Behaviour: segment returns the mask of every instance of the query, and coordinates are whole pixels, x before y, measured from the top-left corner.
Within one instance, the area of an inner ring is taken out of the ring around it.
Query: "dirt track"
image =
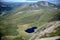
[[[29,40],[35,40],[40,39],[38,38],[46,33],[50,33],[54,31],[54,29],[58,27],[59,25],[60,27],[60,21],[55,21],[57,22],[52,22],[43,26],[41,26],[43,27],[39,29]]]

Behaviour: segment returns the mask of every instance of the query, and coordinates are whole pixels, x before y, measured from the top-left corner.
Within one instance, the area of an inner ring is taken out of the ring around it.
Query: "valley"
[[[58,7],[54,4],[47,2],[41,1],[43,2],[39,2],[31,4],[25,4],[21,6],[19,6],[19,7],[12,10],[6,12],[2,15],[0,15],[0,34],[3,34],[1,36],[1,40],[36,40],[41,38],[45,38],[45,35],[42,34],[49,33],[50,30],[50,33],[54,31],[55,28],[59,28],[57,27],[60,26],[60,9],[58,9]],[[24,31],[27,29],[32,28],[33,27],[37,27],[34,31],[33,33],[28,33]],[[60,34],[58,31],[56,34],[57,37],[59,33]],[[55,36],[54,34],[53,36]],[[48,35],[47,37],[49,37]],[[46,3],[47,3],[47,4],[46,5]],[[53,6],[52,7],[52,5],[53,5]],[[41,36],[42,35],[44,36]],[[59,36],[60,36],[60,35],[59,34]]]

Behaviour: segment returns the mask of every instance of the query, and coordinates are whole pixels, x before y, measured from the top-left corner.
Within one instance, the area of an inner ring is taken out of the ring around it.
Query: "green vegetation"
[[[1,32],[5,35],[17,35],[18,34],[17,31],[17,26],[10,24],[5,24],[7,25],[4,24],[1,26],[0,27]]]
[[[60,19],[60,12],[58,12],[53,18],[53,19],[50,20],[52,21],[59,21]],[[58,9],[58,11],[59,11],[59,10]]]
[[[3,16],[0,16],[0,39],[5,36],[14,36],[18,35],[17,29],[18,29],[17,25],[13,25],[13,24],[8,22]],[[4,40],[5,40],[5,39],[4,38]]]
[[[40,38],[45,38],[49,37],[60,36],[60,26],[55,29],[57,31],[54,32],[42,35]]]
[[[13,40],[27,40],[21,37],[18,37]]]
[[[57,16],[55,15],[60,13],[60,9],[58,12],[58,10],[48,9],[41,9],[39,10],[34,10],[30,11],[32,10],[28,11],[30,10],[26,11],[23,11],[19,12],[19,10],[15,12],[16,11],[13,11],[7,12],[7,14],[3,16],[0,17],[0,30],[2,31],[0,31],[3,35],[4,36],[14,36],[18,37],[14,40],[19,40],[22,36],[22,39],[20,40],[28,40],[32,35],[33,34],[35,33],[30,34],[25,32],[24,30],[25,30],[30,27],[34,26],[38,26],[36,27],[39,28],[43,25],[47,23],[52,22],[54,17],[55,17]],[[58,18],[54,19],[54,21],[58,21],[56,19]],[[37,30],[38,30],[38,29],[37,28]]]

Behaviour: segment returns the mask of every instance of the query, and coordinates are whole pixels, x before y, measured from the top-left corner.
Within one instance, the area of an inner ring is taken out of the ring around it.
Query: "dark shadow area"
[[[2,39],[3,35],[0,31],[0,40]]]
[[[60,21],[60,13],[58,13],[53,17],[54,18],[50,20],[52,21]]]
[[[55,40],[60,40],[60,38],[58,39]]]

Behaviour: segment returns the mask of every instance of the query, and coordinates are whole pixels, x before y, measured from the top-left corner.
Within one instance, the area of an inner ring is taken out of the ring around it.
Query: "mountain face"
[[[36,2],[39,4],[43,6],[52,7],[56,6],[57,5],[44,1],[39,1],[41,2]]]
[[[17,7],[20,7],[23,11],[25,9],[32,10],[39,9],[44,8],[42,9],[47,8],[57,8],[57,5],[44,1],[40,1],[36,3],[30,3],[26,2],[20,3],[12,3],[4,2],[0,2],[0,7],[1,11],[0,9],[1,12],[6,11],[8,11]]]
[[[14,3],[2,2],[4,3],[0,2],[0,6],[1,10],[0,9],[1,12],[6,11],[8,11],[17,7],[22,5],[22,3]]]
[[[56,5],[45,1],[42,1],[29,5],[33,8],[55,8],[56,6]]]
[[[23,11],[24,10],[33,10],[44,9],[57,9],[58,7],[58,6],[52,3],[51,3],[44,1],[38,1],[40,2],[30,4],[26,4],[22,5],[19,9]]]
[[[54,4],[49,2],[44,1],[40,1],[36,3],[22,2],[24,3],[11,3],[3,2],[5,3],[0,2],[0,7],[1,5],[0,10],[1,8],[0,12],[1,10],[0,14],[2,14],[2,12],[4,12],[12,10],[15,12],[13,13],[20,11],[28,10],[32,10],[45,9],[56,9],[60,8],[60,6]]]
[[[27,3],[25,2],[22,3],[18,2],[20,3],[15,2],[11,3],[9,2],[0,2],[0,13],[12,10],[25,4],[29,4],[31,3]]]

